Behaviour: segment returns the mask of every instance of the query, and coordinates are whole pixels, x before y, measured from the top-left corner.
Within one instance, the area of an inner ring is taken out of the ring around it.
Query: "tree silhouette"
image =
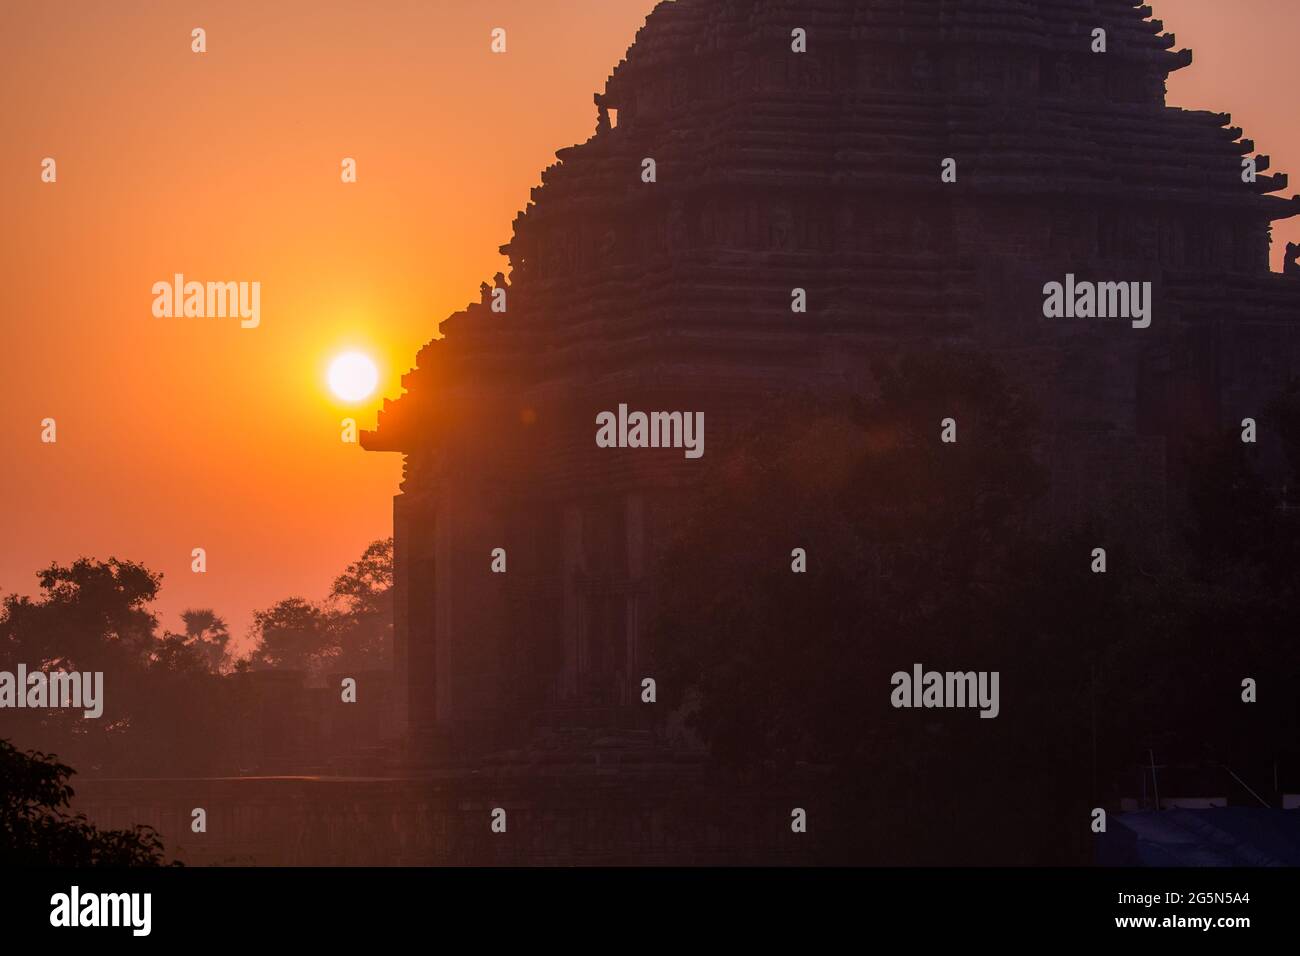
[[[212,666],[225,627],[212,612],[198,612],[193,621],[200,630],[194,635],[158,634],[158,620],[149,607],[159,592],[162,576],[133,561],[80,559],[67,566],[52,565],[38,575],[43,593],[38,598],[7,596],[0,608],[0,645],[8,660],[25,662],[31,669],[103,672],[104,711],[100,719],[85,719],[79,710],[62,708],[7,711],[6,731],[26,745],[57,751],[83,770],[139,775],[213,772],[222,766],[221,755],[230,749],[228,709]]]
[[[282,599],[270,608],[255,612],[253,627],[259,641],[250,658],[253,667],[259,669],[297,669],[315,672],[320,670],[323,662],[331,655],[332,643],[327,614],[319,606],[299,597]]]
[[[181,615],[187,642],[201,651],[209,671],[213,673],[222,673],[228,671],[230,664],[228,650],[230,636],[226,622],[211,609],[186,609]]]
[[[250,666],[260,669],[300,669],[316,678],[333,669],[365,669],[389,667],[391,659],[392,625],[391,589],[393,581],[392,538],[373,541],[358,559],[334,580],[326,601],[315,603],[300,597],[287,598],[255,614],[253,629],[258,642],[249,658]]]
[[[163,846],[157,834],[150,827],[138,826],[131,829],[103,830],[93,826],[82,814],[72,815],[67,807],[74,792],[68,781],[74,771],[53,756],[34,751],[19,752],[8,740],[0,739],[0,862],[9,865],[75,866],[158,866],[163,864]]]
[[[7,595],[0,604],[0,651],[6,660],[24,662],[29,669],[103,672],[104,712],[99,719],[86,719],[80,710],[69,708],[25,708],[5,711],[5,731],[24,745],[57,752],[84,773],[142,776],[227,774],[238,766],[240,698],[227,676],[250,669],[299,669],[318,679],[333,669],[363,670],[387,667],[391,637],[392,541],[375,541],[335,580],[326,600],[318,604],[290,597],[255,615],[256,648],[251,656],[234,661],[229,652],[231,635],[224,619],[211,609],[188,609],[181,614],[183,633],[162,629],[151,607],[159,592],[162,576],[133,561],[82,558],[66,566],[54,564],[39,573],[41,593],[34,597]]]
[[[331,625],[336,635],[337,654],[333,662],[335,667],[360,669],[389,667],[391,662],[392,634],[393,538],[372,541],[357,561],[351,564],[333,583],[330,594],[331,610]]]

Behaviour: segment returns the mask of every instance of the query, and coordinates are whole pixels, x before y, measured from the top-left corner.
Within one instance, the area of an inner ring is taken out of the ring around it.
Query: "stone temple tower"
[[[797,389],[830,392],[869,385],[869,359],[909,347],[954,344],[983,350],[1023,384],[1045,412],[1054,504],[1063,514],[1087,499],[1160,500],[1179,440],[1249,415],[1300,366],[1300,279],[1269,272],[1270,222],[1300,213],[1300,197],[1273,196],[1287,184],[1226,115],[1166,107],[1165,78],[1193,61],[1146,6],[1118,0],[682,0],[659,3],[596,99],[596,132],[585,143],[560,150],[502,248],[511,267],[476,303],[444,320],[363,446],[405,455],[404,482],[395,500],[397,663],[411,737],[429,747],[498,742],[520,731],[531,715],[606,727],[627,723],[650,654],[644,634],[654,605],[653,553],[700,468],[679,449],[597,448],[596,415],[619,408],[704,412],[706,456],[718,455],[767,398]],[[1044,317],[1044,285],[1070,275],[1078,281],[1151,283],[1151,321]],[[508,572],[491,572],[494,548],[505,549]],[[791,311],[796,290],[804,290],[806,312]]]

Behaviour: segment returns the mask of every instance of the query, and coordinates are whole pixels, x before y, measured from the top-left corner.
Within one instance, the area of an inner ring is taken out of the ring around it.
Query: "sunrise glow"
[[[331,392],[339,399],[349,402],[359,402],[371,396],[378,385],[379,373],[375,362],[367,355],[355,351],[341,354],[331,362],[327,376]]]

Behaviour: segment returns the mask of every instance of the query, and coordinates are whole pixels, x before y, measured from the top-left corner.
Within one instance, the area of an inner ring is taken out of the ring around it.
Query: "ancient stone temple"
[[[644,636],[656,593],[650,559],[701,466],[679,448],[597,448],[597,415],[620,408],[705,413],[705,457],[717,455],[767,398],[796,389],[831,392],[869,386],[869,358],[911,345],[960,344],[980,348],[1027,385],[1048,416],[1056,508],[1102,496],[1159,498],[1177,440],[1252,415],[1300,364],[1300,278],[1269,272],[1270,222],[1300,213],[1300,197],[1273,196],[1287,184],[1226,115],[1166,107],[1165,78],[1193,61],[1146,6],[1114,0],[681,0],[659,4],[596,98],[596,131],[585,143],[560,150],[502,248],[511,265],[478,302],[444,320],[363,446],[405,455],[404,483],[395,501],[397,664],[408,726],[431,754],[462,741],[499,745],[538,713],[554,725],[629,726],[651,651]],[[1149,320],[1046,317],[1044,285],[1070,282],[1150,283]],[[505,549],[508,573],[491,572],[495,548]],[[807,311],[792,310],[801,289]]]

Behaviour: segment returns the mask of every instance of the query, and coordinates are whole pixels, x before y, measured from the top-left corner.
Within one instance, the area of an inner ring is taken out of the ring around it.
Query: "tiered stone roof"
[[[1063,523],[1098,512],[1158,534],[1178,476],[1180,440],[1258,414],[1300,365],[1300,280],[1268,271],[1271,221],[1300,213],[1300,198],[1275,195],[1287,184],[1225,115],[1166,107],[1166,76],[1192,61],[1146,7],[1115,0],[678,0],[659,4],[596,98],[596,131],[586,142],[559,151],[501,249],[509,258],[505,313],[491,310],[494,291],[443,321],[363,446],[405,453],[405,478],[395,506],[396,660],[408,692],[410,728],[436,752],[457,735],[500,747],[537,712],[539,726],[564,726],[564,709],[637,708],[654,610],[654,554],[690,498],[678,492],[705,472],[679,450],[597,448],[596,415],[619,408],[703,412],[709,461],[775,397],[871,390],[874,359],[948,343],[983,351],[1010,372],[1044,414],[1038,448],[1052,475],[1045,519]],[[1152,283],[1152,324],[1044,318],[1043,286],[1073,273],[1085,281]],[[487,574],[485,556],[498,545],[509,549],[509,575]],[[793,289],[806,290],[807,313],[791,311]],[[1246,156],[1256,156],[1257,182],[1242,178]],[[806,30],[807,53],[791,49],[794,30]],[[956,161],[957,181],[942,181],[944,160]],[[1094,29],[1105,30],[1106,53],[1093,52]],[[642,181],[645,159],[655,160],[655,182]]]
[[[1146,6],[1108,0],[678,0],[658,5],[597,98],[598,130],[586,143],[560,150],[513,226],[506,314],[478,302],[445,320],[405,381],[407,395],[387,405],[366,447],[411,452],[431,447],[450,416],[494,394],[512,417],[596,383],[672,387],[704,384],[740,395],[842,373],[828,357],[878,348],[880,337],[954,338],[987,333],[1004,302],[994,261],[1042,264],[1042,272],[1115,263],[1133,278],[1191,276],[1262,277],[1267,271],[1269,222],[1300,213],[1300,197],[1276,197],[1287,176],[1262,172],[1253,186],[1241,182],[1242,157],[1255,151],[1228,115],[1165,107],[1165,78],[1192,60]],[[808,289],[809,313],[793,317],[788,304],[792,287]],[[940,182],[940,161],[957,160],[958,183]],[[641,162],[648,156],[657,162],[657,183],[641,182]],[[808,53],[790,51],[794,28],[807,30]],[[1107,53],[1091,52],[1092,30],[1106,30]],[[1294,310],[1294,292],[1271,294]]]

